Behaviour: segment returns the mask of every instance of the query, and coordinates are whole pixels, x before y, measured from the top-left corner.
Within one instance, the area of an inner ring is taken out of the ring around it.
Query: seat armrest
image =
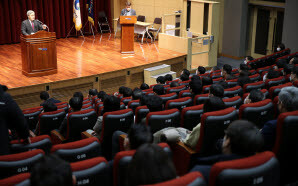
[[[54,144],[59,144],[63,143],[66,139],[57,131],[59,130],[52,130],[51,133],[51,140],[54,146]]]

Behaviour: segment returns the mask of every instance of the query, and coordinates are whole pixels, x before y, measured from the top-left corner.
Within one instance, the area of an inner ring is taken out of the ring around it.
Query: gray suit
[[[135,16],[136,15],[136,11],[133,9],[132,9],[128,12],[126,8],[124,9],[122,9],[121,12],[121,16]]]
[[[34,20],[33,22],[34,26],[34,31],[33,29],[30,21],[29,20],[28,18],[26,21],[25,19],[22,23],[21,27],[21,31],[23,35],[30,35],[30,34],[38,32],[39,30],[43,30],[42,26],[38,21]]]

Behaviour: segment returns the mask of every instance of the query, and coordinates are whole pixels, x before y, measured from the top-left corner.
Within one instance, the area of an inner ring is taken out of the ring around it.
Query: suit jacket
[[[34,31],[33,29],[30,21],[29,20],[28,18],[26,21],[25,19],[22,23],[21,27],[21,31],[23,35],[32,35],[30,34],[35,33],[39,31],[39,30],[43,30],[42,26],[39,22],[35,20],[33,21],[34,25]]]
[[[121,15],[122,16],[124,16],[128,11],[125,9],[127,8],[123,9],[122,8]],[[136,15],[136,11],[133,9],[130,10],[132,16]]]
[[[276,137],[276,130],[277,124],[277,120],[272,120],[267,122],[266,122],[263,127],[261,132],[263,136],[264,142],[264,150],[272,150],[274,146]]]

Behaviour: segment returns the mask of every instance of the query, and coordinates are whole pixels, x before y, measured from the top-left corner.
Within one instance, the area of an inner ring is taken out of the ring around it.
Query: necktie
[[[34,32],[34,24],[35,23],[31,22],[32,24],[32,28]]]

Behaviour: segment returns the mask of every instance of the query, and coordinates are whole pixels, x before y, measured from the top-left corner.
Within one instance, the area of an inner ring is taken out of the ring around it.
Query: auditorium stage
[[[164,63],[172,65],[172,70],[177,72],[183,68],[185,68],[186,54],[180,53],[159,48],[157,40],[155,43],[146,43],[142,44],[138,41],[134,42],[135,51],[134,55],[120,54],[120,37],[114,38],[114,34],[97,34],[95,39],[91,36],[87,36],[84,41],[82,37],[77,38],[57,39],[57,52],[58,72],[57,74],[40,77],[27,77],[22,75],[21,44],[0,45],[0,62],[1,66],[0,79],[0,84],[7,85],[12,95],[17,99],[23,100],[23,96],[32,96],[36,98],[38,92],[44,90],[49,90],[55,96],[59,98],[69,97],[70,93],[63,92],[63,87],[69,87],[69,90],[77,91],[81,88],[97,88],[108,92],[116,90],[117,86],[125,85],[132,87],[136,86],[144,80],[143,73],[143,69]],[[20,101],[20,105],[30,105],[32,101],[26,100],[24,104]]]

